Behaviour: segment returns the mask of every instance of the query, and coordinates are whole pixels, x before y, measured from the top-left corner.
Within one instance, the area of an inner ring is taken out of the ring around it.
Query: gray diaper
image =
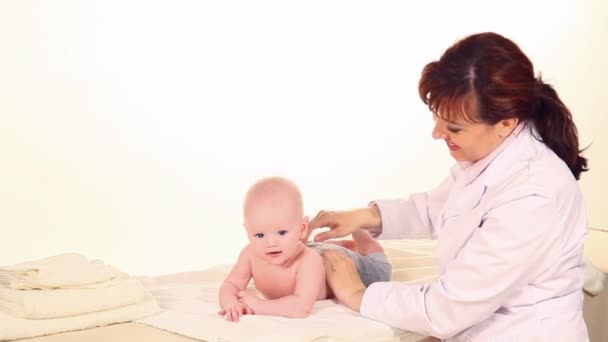
[[[341,246],[331,244],[327,244],[310,241],[306,243],[306,245],[319,253],[329,250],[338,250],[347,255],[352,259],[362,281],[366,287],[375,282],[381,281],[383,282],[390,281],[392,268],[385,253],[383,252],[378,252],[363,256],[355,252]]]

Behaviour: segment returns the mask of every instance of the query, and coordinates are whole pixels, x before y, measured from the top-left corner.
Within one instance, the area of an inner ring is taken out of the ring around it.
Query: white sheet
[[[159,302],[162,312],[158,315],[136,321],[138,322],[205,341],[309,341],[328,337],[353,341],[419,341],[425,337],[394,328],[385,324],[362,317],[357,313],[331,300],[317,301],[310,317],[303,319],[294,319],[257,315],[245,316],[238,322],[229,322],[217,314],[219,307],[217,302],[219,287],[230,269],[230,265],[222,265],[205,271],[171,275],[155,278],[142,279],[142,283]]]
[[[228,322],[218,315],[217,293],[220,285],[230,268],[230,265],[220,265],[207,271],[176,274],[145,279],[141,282],[159,302],[162,311],[160,315],[143,319],[138,322],[194,338],[209,341],[272,341],[299,340],[308,341],[325,337],[339,340],[358,341],[419,341],[426,337],[390,327],[382,323],[367,319],[341,305],[329,300],[317,302],[311,316],[305,319],[293,319],[265,316],[246,316],[238,323]],[[429,282],[435,280],[439,274],[434,255],[435,242],[428,240],[393,240],[381,242],[393,266],[393,280],[411,283]],[[587,285],[598,280],[596,272],[591,269],[587,276]]]

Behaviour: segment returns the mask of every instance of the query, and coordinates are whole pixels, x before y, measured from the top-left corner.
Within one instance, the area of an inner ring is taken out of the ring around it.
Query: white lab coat
[[[440,277],[435,283],[420,285],[408,285],[395,282],[376,282],[366,290],[360,309],[362,315],[403,329],[452,341],[589,341],[582,315],[584,268],[583,245],[588,233],[585,205],[577,182],[563,161],[541,142],[535,139],[530,124],[521,123],[503,143],[485,158],[473,164],[461,162],[452,168],[451,173],[436,190],[426,193],[413,194],[406,200],[375,201],[382,215],[383,229],[380,239],[413,238],[436,238]]]

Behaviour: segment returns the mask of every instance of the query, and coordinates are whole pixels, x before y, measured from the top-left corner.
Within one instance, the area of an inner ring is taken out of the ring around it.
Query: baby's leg
[[[384,251],[382,247],[379,242],[375,239],[366,231],[362,229],[359,229],[351,234],[353,241],[352,241],[356,247],[353,250],[357,252],[363,256],[366,256],[373,253],[380,252]]]

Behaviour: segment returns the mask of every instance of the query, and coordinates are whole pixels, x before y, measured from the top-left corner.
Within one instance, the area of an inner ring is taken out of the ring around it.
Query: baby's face
[[[245,225],[250,243],[250,247],[253,251],[255,255],[274,265],[282,265],[291,261],[301,250],[303,246],[300,241],[307,228],[305,219],[294,217],[280,217],[275,214],[266,215],[249,215],[246,220]]]

